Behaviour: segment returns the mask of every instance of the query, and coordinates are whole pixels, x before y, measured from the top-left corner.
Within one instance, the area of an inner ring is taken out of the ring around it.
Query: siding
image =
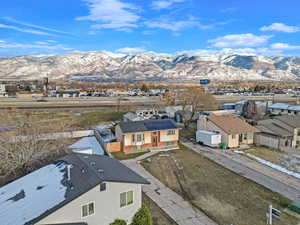
[[[106,182],[107,187],[106,191],[100,192],[100,186],[98,185],[94,188],[89,191],[53,213],[35,224],[36,225],[50,224],[63,223],[72,223],[85,222],[89,225],[108,225],[116,219],[122,219],[127,221],[130,223],[134,214],[141,206],[141,184],[118,183]],[[125,192],[130,190],[134,191],[134,203],[128,206],[120,208],[120,193]],[[84,218],[81,217],[81,206],[90,203],[94,201],[95,207],[95,214]]]

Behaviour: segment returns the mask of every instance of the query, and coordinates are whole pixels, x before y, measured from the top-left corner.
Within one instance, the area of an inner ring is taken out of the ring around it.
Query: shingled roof
[[[208,121],[209,120],[226,133],[229,134],[251,133],[255,132],[259,132],[259,130],[249,124],[245,121],[234,115],[230,114],[216,115],[214,114],[207,117]]]
[[[59,159],[58,161],[41,168],[19,179],[0,188],[0,225],[31,225],[35,224],[39,221],[73,200],[95,187],[102,182],[113,182],[128,183],[149,184],[148,181],[115,159],[106,156],[83,154],[71,154]],[[70,179],[68,180],[67,169],[71,165]]]
[[[164,130],[175,129],[179,129],[179,127],[171,120],[165,119],[167,120],[150,120],[136,121],[124,122],[120,122],[119,125],[123,133],[131,133],[140,132],[151,131]]]

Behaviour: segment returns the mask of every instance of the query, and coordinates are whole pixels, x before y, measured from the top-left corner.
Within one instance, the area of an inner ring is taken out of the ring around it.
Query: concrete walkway
[[[191,149],[197,153],[201,154],[214,161],[220,165],[230,170],[259,184],[290,199],[291,200],[300,202],[300,180],[292,177],[288,175],[275,170],[259,163],[253,160],[246,159],[239,155],[231,152],[223,152],[203,146],[189,142],[180,142],[184,145]]]
[[[166,213],[179,225],[217,225],[217,224],[200,211],[192,206],[179,195],[167,187],[154,177],[139,164],[139,161],[157,153],[158,152],[151,152],[135,159],[120,161],[130,168],[151,182],[151,185],[143,185],[143,192],[149,197]]]

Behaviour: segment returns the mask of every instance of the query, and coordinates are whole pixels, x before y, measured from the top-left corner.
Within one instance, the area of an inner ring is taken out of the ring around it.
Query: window
[[[235,139],[236,136],[235,135],[231,135],[231,138],[234,139]]]
[[[167,146],[171,146],[175,144],[172,142],[167,142],[165,143]]]
[[[300,136],[300,130],[299,128],[297,132],[298,136]]]
[[[168,130],[167,133],[167,135],[175,135],[175,130]]]
[[[244,140],[247,140],[248,139],[248,135],[246,134],[244,134]]]
[[[132,142],[139,142],[144,141],[144,134],[133,134],[132,137]]]
[[[133,204],[133,191],[127,191],[129,192],[124,192],[120,194],[120,207],[124,207],[128,205]]]
[[[106,189],[106,183],[101,183],[100,186],[100,191],[105,191]]]
[[[94,214],[94,204],[93,202],[82,206],[82,217],[86,217]]]

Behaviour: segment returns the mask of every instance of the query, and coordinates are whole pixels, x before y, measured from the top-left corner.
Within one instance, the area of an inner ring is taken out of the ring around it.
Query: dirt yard
[[[203,211],[211,218],[221,225],[227,225],[231,224],[238,225],[265,225],[267,208],[269,204],[282,210],[291,202],[282,196],[267,189],[222,167],[210,160],[182,146],[180,150],[161,153],[154,156],[143,161],[142,164],[148,171],[173,190],[182,196],[193,205]],[[295,218],[283,212],[281,220],[274,223],[276,225],[296,225],[299,221]]]

